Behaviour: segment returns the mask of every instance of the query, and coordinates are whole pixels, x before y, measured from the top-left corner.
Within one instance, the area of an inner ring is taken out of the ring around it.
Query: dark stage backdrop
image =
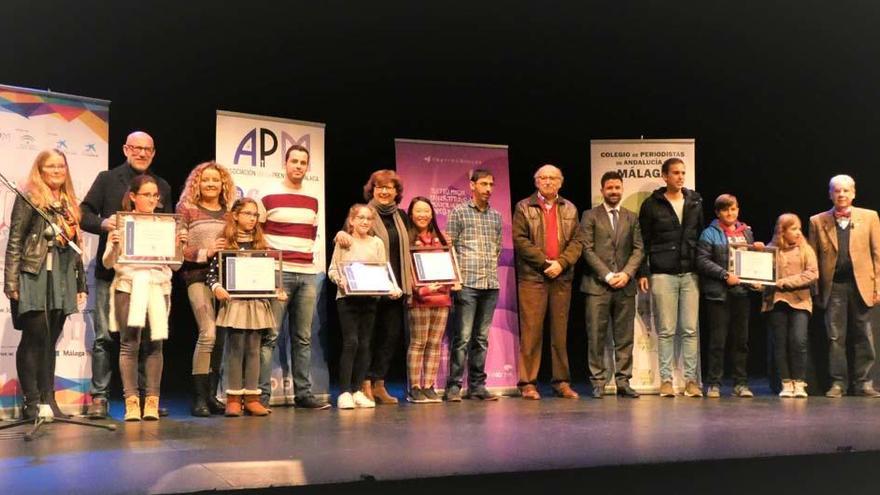
[[[722,191],[739,196],[742,218],[767,242],[776,214],[794,210],[803,218],[828,207],[827,180],[836,173],[850,173],[858,180],[858,205],[880,208],[875,147],[880,105],[880,44],[877,40],[880,6],[870,0],[845,3],[765,1],[744,7],[740,2],[578,1],[544,3],[515,1],[377,2],[300,1],[282,2],[92,2],[5,2],[0,23],[0,82],[111,100],[111,164],[122,162],[121,144],[129,131],[141,128],[155,136],[158,151],[154,167],[178,191],[191,166],[213,157],[215,108],[326,123],[327,221],[339,226],[350,203],[360,199],[361,187],[371,170],[394,166],[394,137],[506,144],[510,145],[511,190],[517,200],[532,192],[531,172],[544,161],[560,165],[566,177],[563,193],[584,208],[590,199],[589,138],[697,138],[697,186],[709,204]],[[175,386],[188,373],[195,328],[185,298],[175,297],[173,339],[167,347],[166,385]],[[571,345],[573,372],[578,383],[585,380],[582,302],[577,298],[572,308]],[[751,369],[756,375],[765,373],[762,323],[755,318]]]

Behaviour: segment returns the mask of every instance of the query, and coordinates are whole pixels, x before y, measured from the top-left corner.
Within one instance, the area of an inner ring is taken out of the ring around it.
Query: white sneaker
[[[782,380],[782,389],[778,395],[782,398],[790,398],[794,397],[794,382],[791,380]]]
[[[806,389],[807,385],[805,381],[799,380],[794,380],[794,388],[793,397],[798,398],[807,398],[808,396]]]
[[[365,394],[364,395],[362,391],[358,391],[353,394],[353,403],[355,407],[364,408],[375,408],[375,402],[367,398]]]
[[[337,409],[354,409],[356,405],[355,400],[350,392],[346,392],[339,395],[337,399]]]

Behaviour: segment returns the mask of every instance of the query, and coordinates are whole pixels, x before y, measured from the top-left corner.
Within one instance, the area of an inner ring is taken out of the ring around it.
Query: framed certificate
[[[734,274],[744,283],[767,285],[775,285],[777,278],[776,247],[766,247],[762,250],[756,250],[751,244],[730,243],[729,248],[729,272]]]
[[[174,214],[149,214],[129,212],[116,212],[116,224],[120,234],[120,255],[117,262],[123,264],[157,264],[180,265],[183,261],[183,246],[177,242],[177,235],[180,230],[180,215]]]
[[[389,262],[339,262],[339,269],[344,277],[344,290],[347,295],[367,295],[376,296],[387,295],[399,288]]]
[[[451,284],[460,283],[460,275],[457,261],[449,246],[441,247],[411,247],[411,253],[415,286],[424,286],[434,284]]]
[[[218,258],[218,273],[220,282],[232,298],[250,298],[257,297],[278,298],[277,289],[282,285],[282,273],[281,252],[269,250],[222,250],[217,252]]]

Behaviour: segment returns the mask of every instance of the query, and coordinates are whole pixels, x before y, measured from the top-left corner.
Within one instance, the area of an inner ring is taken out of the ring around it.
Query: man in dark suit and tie
[[[628,384],[632,374],[632,357],[636,287],[635,276],[644,256],[643,245],[637,214],[620,207],[623,189],[622,177],[618,172],[610,171],[602,175],[600,190],[603,197],[603,203],[583,213],[578,235],[583,247],[582,255],[587,265],[582,278],[580,290],[586,294],[586,320],[588,335],[589,365],[594,398],[602,398],[607,374],[604,357],[609,319],[612,323],[616,370],[614,375],[619,395],[636,398],[640,395]]]

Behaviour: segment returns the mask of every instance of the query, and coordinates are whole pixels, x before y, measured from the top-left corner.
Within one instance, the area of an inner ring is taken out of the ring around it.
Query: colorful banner
[[[601,176],[608,171],[618,171],[623,177],[624,194],[620,205],[638,214],[642,202],[656,189],[666,185],[661,176],[661,165],[667,158],[680,157],[686,165],[685,187],[691,189],[695,188],[695,139],[683,139],[651,140],[641,139],[637,140],[591,140],[591,189],[593,207],[604,201],[600,192]],[[646,294],[638,293],[634,333],[632,387],[641,393],[659,393],[660,381],[658,366],[657,335],[652,314],[650,293]],[[680,343],[676,342],[675,365],[673,384],[677,391],[684,389],[679,352]],[[609,332],[609,341],[606,347],[606,360],[609,370],[614,370],[611,340],[613,333]],[[608,389],[614,390],[614,380],[608,378]]]
[[[500,292],[489,335],[489,346],[486,364],[487,386],[502,392],[516,391],[519,336],[515,271],[512,235],[512,219],[507,146],[409,140],[396,139],[396,169],[404,181],[404,196],[400,206],[407,209],[411,198],[419,195],[429,197],[435,208],[440,229],[445,229],[448,214],[457,204],[470,200],[469,172],[474,169],[483,168],[493,172],[494,186],[490,204],[501,213],[503,221],[502,252],[498,269]],[[454,319],[450,319],[442,349],[440,371],[436,384],[444,387],[448,368],[448,342]]]
[[[42,150],[54,148],[65,152],[76,192],[80,199],[85,195],[98,173],[108,168],[109,101],[0,85],[0,172],[23,188],[36,155]],[[90,312],[93,307],[94,257],[98,237],[85,233],[82,245],[87,268],[90,298],[86,311],[70,315],[56,349],[57,355],[55,385],[57,401],[66,413],[80,413],[87,403],[91,372],[90,353],[94,336]],[[8,299],[0,294],[0,418],[18,414],[20,393],[15,364],[15,354],[20,338],[20,331],[13,329]],[[11,212],[15,194],[2,187],[0,191],[0,206],[3,210],[0,228],[0,257],[5,258]]]
[[[329,377],[325,355],[327,338],[326,297],[324,288],[326,281],[325,231],[324,124],[217,110],[216,130],[216,161],[229,168],[238,191],[238,196],[255,196],[257,189],[267,181],[282,181],[285,175],[283,162],[287,150],[293,145],[300,145],[309,150],[310,160],[309,171],[303,182],[304,190],[319,199],[319,220],[314,259],[319,271],[317,276],[318,294],[313,321],[311,345],[311,380],[313,394],[325,397],[329,395]],[[290,362],[290,337],[285,323],[277,342],[272,382],[272,404],[278,404],[293,401],[293,388]]]

